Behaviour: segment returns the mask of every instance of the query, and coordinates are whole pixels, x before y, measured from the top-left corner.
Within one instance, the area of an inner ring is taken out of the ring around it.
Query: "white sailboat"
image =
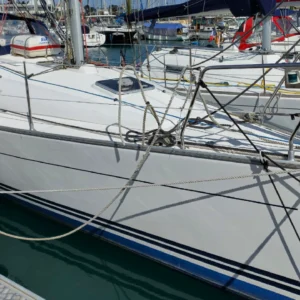
[[[105,35],[106,41],[108,43],[122,43],[127,42],[132,43],[134,39],[135,33],[136,35],[136,30],[135,28],[131,28],[126,25],[121,25],[117,23],[116,22],[116,17],[117,16],[113,15],[103,14],[105,15],[91,15],[87,17],[88,21],[89,22],[93,25],[92,29],[100,34]],[[97,22],[92,23],[93,18]]]
[[[81,25],[81,30],[83,42],[84,47],[99,47],[105,44],[106,40],[106,36],[105,35],[98,32],[92,27],[92,28],[86,24]],[[64,34],[65,36],[66,34],[66,25],[64,21],[59,21],[58,25],[62,30]],[[50,30],[52,36],[57,39],[58,38],[55,32],[52,29],[52,33]],[[70,30],[68,28],[68,34],[70,34]],[[60,42],[63,43],[63,42],[60,38]]]
[[[106,38],[107,37],[103,34],[97,32],[94,28],[91,28],[86,24],[82,26],[83,42],[86,47],[99,47],[105,44]]]
[[[143,36],[148,40],[170,41],[185,41],[189,39],[189,33],[188,28],[180,23],[161,22],[153,24],[151,23],[144,23],[142,29],[143,27]]]
[[[234,46],[220,53],[220,49],[203,48],[187,49],[160,49],[151,53],[149,59],[145,60],[140,70],[143,78],[150,78],[165,87],[174,88],[183,68],[187,66],[193,66],[192,77],[189,73],[181,83],[181,92],[186,94],[190,79],[195,80],[205,68],[211,69],[205,73],[204,80],[213,92],[218,94],[218,98],[221,104],[243,115],[251,114],[252,118],[273,126],[292,132],[298,120],[293,118],[300,114],[300,86],[297,81],[289,82],[289,70],[279,68],[267,69],[266,64],[273,64],[279,62],[293,62],[296,56],[292,55],[299,50],[299,34],[291,35],[288,41],[270,43],[270,18],[264,29],[260,31],[260,37],[265,36],[262,46],[239,52]],[[200,99],[217,106],[216,101],[204,90]],[[283,58],[283,50],[292,54]],[[247,93],[241,93],[247,87]],[[297,66],[295,70],[297,75]]]
[[[202,104],[192,99],[182,98],[148,80],[139,81],[124,69],[97,68],[93,65],[83,64],[82,38],[79,21],[79,2],[70,0],[72,35],[75,66],[65,65],[50,57],[28,59],[22,56],[4,55],[0,57],[1,92],[0,105],[0,188],[26,205],[54,218],[173,268],[226,289],[254,299],[300,299],[299,266],[300,257],[299,183],[300,169],[298,143],[284,133],[253,124],[243,123],[227,114],[219,112],[214,117],[223,125],[219,127],[202,119],[207,114]],[[0,233],[15,238],[31,240],[30,237],[17,237],[1,231]],[[65,234],[44,240],[61,238],[76,231]]]

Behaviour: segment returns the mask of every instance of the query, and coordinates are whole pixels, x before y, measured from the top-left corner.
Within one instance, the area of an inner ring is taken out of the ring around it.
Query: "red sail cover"
[[[262,34],[262,30],[263,23],[259,24],[254,30],[253,27],[260,21],[255,19],[254,17],[250,17],[241,25],[239,29],[236,33],[233,39],[233,43],[238,37],[241,37],[238,47],[241,52],[247,49],[261,45]],[[283,42],[287,38],[294,36],[300,35],[295,29],[294,27],[297,27],[297,25],[291,25],[294,21],[290,15],[284,15],[280,13],[276,13],[272,18],[272,42]]]

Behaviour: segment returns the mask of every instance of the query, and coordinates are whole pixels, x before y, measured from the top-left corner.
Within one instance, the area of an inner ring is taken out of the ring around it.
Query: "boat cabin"
[[[159,36],[166,36],[170,37],[180,35],[187,33],[187,27],[183,25],[180,23],[157,23],[153,25],[152,23],[145,23],[143,27],[143,29],[145,33],[154,35]]]
[[[48,55],[52,55],[51,51],[58,52],[60,51],[61,46],[58,42],[50,33],[48,29],[45,24],[41,21],[35,19],[20,17],[15,15],[9,14],[4,14],[0,13],[0,55],[3,55],[11,53],[19,55],[21,53],[23,56],[23,52],[30,57],[34,54],[35,55],[38,53],[45,51]]]

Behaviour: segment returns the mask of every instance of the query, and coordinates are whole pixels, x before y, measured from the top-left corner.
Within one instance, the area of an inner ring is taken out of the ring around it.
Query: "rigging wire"
[[[155,134],[146,152],[149,156],[151,148],[155,143],[159,134],[161,129],[162,124],[163,123],[159,124],[159,128],[155,131]],[[238,123],[228,114],[227,110],[223,107],[225,113],[229,115],[228,116],[245,136],[246,138],[254,148],[255,150],[259,152],[259,151],[255,145],[247,136],[238,125]],[[131,188],[131,185],[127,186],[124,186],[118,194],[100,213],[100,214],[112,204],[118,197],[120,195],[126,190]],[[84,227],[88,224],[90,224],[93,220],[97,218],[97,216],[94,216],[93,218],[88,221],[88,223],[83,224],[77,228],[76,228],[72,231],[71,232],[73,233]],[[209,93],[210,93],[210,89],[206,86],[202,80],[203,87],[206,88]],[[274,186],[274,187],[281,201],[282,201],[281,197],[275,185]],[[282,203],[282,205],[285,209],[288,216],[289,217],[289,212],[288,214],[287,209],[283,202]],[[147,158],[146,154],[145,154],[142,161],[144,163]],[[300,238],[295,227],[296,226],[293,227],[296,232],[298,238],[300,241]],[[169,106],[168,104],[167,110],[170,108],[171,102],[170,100]],[[221,105],[216,97],[215,99],[221,107]],[[267,172],[268,172],[267,167],[268,166],[264,166]],[[289,219],[292,224],[294,224],[293,223],[290,217]],[[166,115],[166,113],[165,112],[163,119],[163,121]],[[31,239],[23,238],[22,239],[30,240]],[[143,166],[139,163],[139,167]],[[47,240],[51,239],[55,239],[53,238],[48,238]],[[133,177],[132,176],[129,182],[131,181]],[[36,239],[39,240],[46,240],[44,239]],[[55,238],[60,238],[63,236],[61,236]],[[269,175],[269,176],[271,180],[271,175]],[[213,93],[212,96],[214,97]]]
[[[300,242],[300,236],[296,227],[294,224],[293,220],[292,220],[289,212],[279,192],[271,175],[268,175],[269,178],[280,201],[285,211],[287,217],[292,227],[299,242]],[[262,155],[262,158],[264,157],[268,158],[268,155],[265,154],[257,148],[257,147],[253,142],[243,130],[236,121],[227,110],[224,106],[223,110],[229,118],[239,130],[248,141],[252,147],[256,150],[257,153]],[[199,81],[199,85],[207,90],[208,92],[213,98],[217,103],[217,104],[221,106],[220,102],[215,95],[211,92],[209,88],[204,82],[201,78]],[[261,162],[263,167],[268,174],[269,171],[268,166],[268,162],[269,161],[261,159],[263,160]],[[289,172],[288,173],[291,177],[296,178],[294,175]],[[277,167],[278,166],[280,165],[276,163]],[[297,181],[300,182],[299,178]],[[281,167],[284,171],[285,169]]]
[[[123,194],[123,198],[126,198],[127,193],[131,188],[135,181],[141,169],[147,160],[150,155],[151,150],[155,143],[158,135],[167,116],[170,108],[172,104],[174,97],[174,93],[173,93],[167,106],[159,125],[157,130],[153,137],[153,138],[150,144],[147,148],[143,156],[139,161],[134,171],[129,179],[116,195],[111,201],[92,217],[77,227],[72,230],[60,235],[50,237],[42,238],[36,238],[20,236],[15,235],[7,233],[3,231],[0,231],[2,235],[16,239],[22,240],[33,241],[44,241],[55,240],[63,238],[71,235],[77,232],[87,226],[92,224],[96,219],[110,207],[114,204],[119,197]]]
[[[210,115],[213,115],[223,109],[228,106],[236,100],[241,96],[243,95],[254,86],[261,80],[270,72],[271,72],[272,68],[270,68],[263,72],[261,76],[259,76],[257,80],[256,80],[237,95],[231,100],[226,103],[227,104],[222,105],[217,109],[210,113]],[[287,54],[291,53],[292,50],[300,43],[300,39],[294,43],[294,45],[285,53]],[[277,64],[285,57],[282,56],[274,63]],[[202,118],[205,119],[210,116],[208,115],[206,115],[206,116]]]

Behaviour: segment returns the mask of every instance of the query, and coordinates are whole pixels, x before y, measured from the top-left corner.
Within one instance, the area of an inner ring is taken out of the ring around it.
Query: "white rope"
[[[175,186],[180,185],[201,183],[214,182],[232,180],[237,180],[251,178],[255,178],[267,176],[272,175],[280,175],[290,173],[300,172],[298,168],[297,170],[285,171],[281,171],[265,173],[255,174],[249,174],[227,177],[220,177],[216,178],[200,179],[184,181],[167,182],[159,183],[154,183],[144,184],[132,186],[128,185],[122,186],[94,187],[96,188],[81,188],[59,189],[40,190],[6,191],[0,191],[0,194],[13,195],[23,194],[52,193],[80,192],[102,191],[117,190],[126,188],[131,189],[148,188],[170,186]]]
[[[142,146],[144,146],[145,142],[146,123],[148,109],[150,112],[155,118],[158,125],[159,127],[160,123],[159,118],[158,118],[156,113],[152,106],[148,101],[147,103],[144,112],[143,121],[142,138]]]
[[[194,81],[193,83],[191,79],[190,82],[189,87],[186,94],[186,98],[183,105],[180,109],[180,119],[178,121],[177,125],[179,125],[182,120],[182,114],[185,109],[186,109],[185,107],[189,99],[192,94],[192,92]],[[176,133],[176,142],[180,141],[180,134],[181,126],[177,126]],[[180,80],[181,82],[181,77]],[[192,100],[192,97],[191,98]]]
[[[193,83],[192,78],[190,78],[190,83],[187,91],[185,100],[183,106],[180,108],[181,112],[179,113],[182,113],[185,108],[186,104],[192,93],[193,86],[194,82]],[[180,79],[181,81],[181,78]]]
[[[226,131],[231,131],[231,127],[235,126],[234,125],[233,123],[228,127],[226,127],[219,123],[213,116],[210,112],[207,104],[206,101],[202,95],[200,88],[198,91],[198,94],[203,104],[206,111],[207,115],[210,119],[216,126],[221,128],[222,129]]]
[[[143,100],[144,100],[146,107],[147,105],[147,100],[144,91],[143,86],[137,73],[135,68],[134,67],[130,65],[127,65],[123,67],[120,73],[119,80],[119,103],[118,118],[119,134],[122,144],[125,145],[124,139],[122,133],[121,119],[122,107],[122,78],[125,71],[125,70],[129,70],[128,69],[133,71],[136,78],[137,78],[141,92]]]

